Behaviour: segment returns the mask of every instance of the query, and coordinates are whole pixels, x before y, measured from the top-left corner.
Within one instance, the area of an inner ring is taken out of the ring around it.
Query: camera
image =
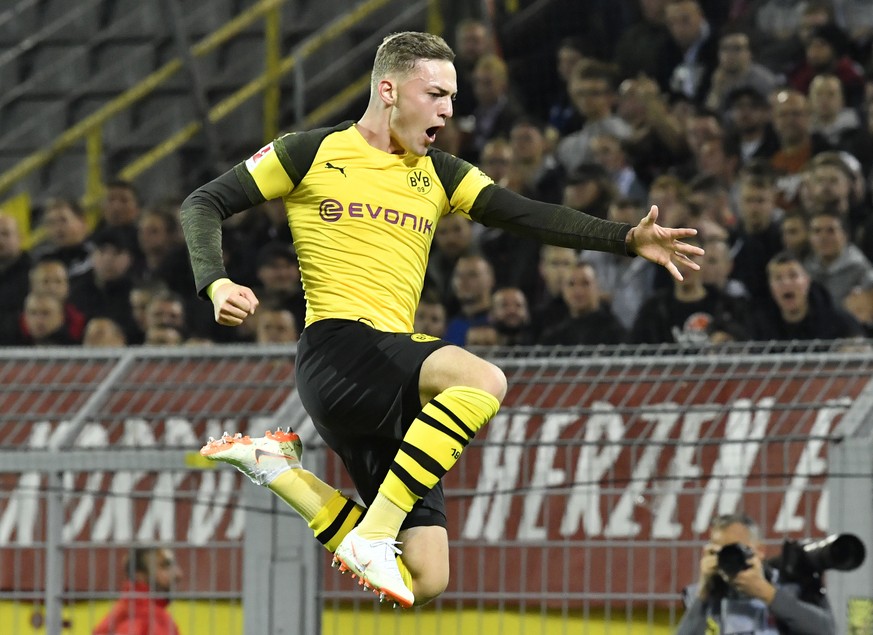
[[[735,577],[739,572],[752,566],[746,561],[755,556],[755,552],[749,547],[740,543],[733,543],[724,546],[718,551],[717,558],[717,568],[720,573],[729,578]]]
[[[834,534],[816,541],[801,542],[790,540],[785,541],[781,555],[768,562],[780,570],[785,578],[797,580],[818,576],[824,571],[830,569],[848,571],[858,568],[865,560],[866,552],[863,542],[854,534]]]

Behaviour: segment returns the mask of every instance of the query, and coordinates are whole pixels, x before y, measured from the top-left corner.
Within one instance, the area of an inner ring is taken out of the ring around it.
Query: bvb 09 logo
[[[407,176],[407,181],[409,186],[418,193],[423,194],[429,193],[433,184],[433,178],[425,170],[411,170]]]

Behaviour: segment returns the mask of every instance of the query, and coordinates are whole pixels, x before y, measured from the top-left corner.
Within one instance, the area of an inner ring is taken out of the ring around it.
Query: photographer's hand
[[[711,583],[713,576],[717,574],[717,556],[720,546],[709,543],[703,547],[703,553],[700,563],[700,578],[698,588],[698,596],[702,599],[706,599],[710,593],[711,587]]]
[[[751,565],[749,568],[739,572],[731,581],[731,585],[744,594],[749,596],[758,598],[762,600],[769,606],[772,601],[776,592],[775,588],[764,576],[762,563],[759,557],[756,556],[746,561]]]

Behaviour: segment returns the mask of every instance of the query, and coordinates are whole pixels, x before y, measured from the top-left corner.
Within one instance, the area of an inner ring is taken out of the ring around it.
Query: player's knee
[[[505,375],[501,369],[491,363],[487,363],[487,372],[483,373],[483,385],[481,388],[492,395],[502,403],[507,391],[507,380]]]
[[[449,576],[448,569],[443,571],[441,567],[437,567],[414,579],[414,587],[415,605],[420,606],[428,603],[440,596],[448,586]]]

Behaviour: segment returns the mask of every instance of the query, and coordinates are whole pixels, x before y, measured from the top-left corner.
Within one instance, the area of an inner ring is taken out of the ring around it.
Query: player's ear
[[[397,96],[397,86],[392,80],[385,78],[379,81],[377,87],[378,93],[382,101],[387,105],[392,106],[395,104]]]

